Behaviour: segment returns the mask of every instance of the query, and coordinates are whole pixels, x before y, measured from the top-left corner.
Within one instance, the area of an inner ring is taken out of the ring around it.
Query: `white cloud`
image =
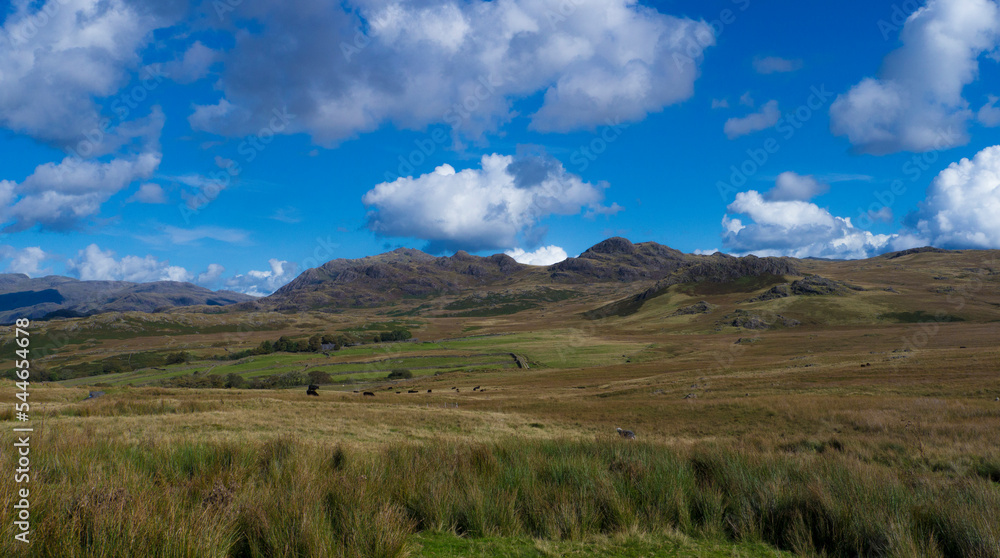
[[[756,57],[753,61],[753,66],[756,72],[762,74],[783,73],[796,71],[802,67],[802,60],[798,59],[786,59],[778,57],[770,56],[765,58]]]
[[[166,203],[166,196],[161,186],[154,183],[143,183],[139,188],[127,201],[132,202],[137,202],[151,204],[162,204]]]
[[[894,216],[892,210],[887,206],[883,206],[876,210],[868,210],[866,213],[869,219],[874,222],[891,222]]]
[[[713,249],[695,249],[693,253],[693,254],[698,255],[711,255],[720,251],[716,248],[711,248]]]
[[[711,109],[725,108],[729,108],[729,104],[728,99],[712,99],[711,104]]]
[[[995,106],[1000,97],[993,95],[988,95],[988,102],[981,107],[977,113],[977,120],[983,125],[989,127],[995,127],[1000,126],[1000,107]]]
[[[787,170],[777,177],[775,186],[765,194],[766,199],[773,201],[806,201],[818,195],[825,193],[829,189],[829,185],[820,182],[812,176],[804,176]]]
[[[274,258],[268,260],[270,270],[252,270],[244,274],[238,274],[231,278],[227,279],[225,284],[227,289],[254,296],[266,296],[288,283],[298,275],[298,268],[297,264]]]
[[[904,228],[893,234],[875,234],[854,226],[849,218],[834,216],[828,210],[803,200],[780,201],[763,196],[754,190],[737,194],[735,201],[728,206],[729,214],[749,216],[749,225],[742,219],[726,214],[722,220],[724,247],[733,252],[802,257],[864,258],[888,251],[930,245],[945,248],[1000,249],[1000,159],[1000,144],[982,150],[971,159],[964,158],[950,165],[935,177],[918,209],[904,218]],[[872,221],[892,222],[894,213],[888,206],[863,214]]]
[[[775,125],[781,117],[780,111],[776,100],[771,100],[762,106],[758,112],[752,113],[744,117],[735,118],[731,118],[727,120],[724,126],[724,131],[729,139],[734,139],[738,137],[769,128]]]
[[[199,41],[195,41],[185,52],[181,58],[165,65],[164,72],[174,81],[181,83],[190,83],[205,77],[213,64],[221,59],[221,53],[204,45]]]
[[[197,276],[196,283],[203,285],[210,285],[217,281],[225,270],[224,266],[216,263],[208,264],[207,270]]]
[[[95,244],[91,244],[84,249],[79,251],[76,258],[68,261],[66,265],[67,271],[83,280],[105,280],[139,282],[162,281],[190,281],[192,276],[184,267],[170,266],[168,261],[160,261],[150,255],[140,257],[128,255],[116,260],[114,251],[102,250]]]
[[[926,197],[915,214],[907,217],[906,222],[911,225],[910,235],[920,239],[921,245],[931,244],[935,246],[949,248],[1000,248],[1000,144],[982,150],[971,159],[964,158],[945,169],[932,181]]]
[[[996,47],[1000,34],[1000,8],[993,0],[931,0],[907,19],[900,36],[903,46],[886,56],[878,78],[866,78],[835,100],[830,109],[831,129],[835,135],[846,135],[857,151],[873,154],[883,154],[905,151],[920,152],[957,146],[968,142],[967,123],[973,115],[962,95],[963,88],[978,78],[978,57]]]
[[[530,253],[520,248],[505,251],[506,254],[518,262],[523,264],[539,266],[548,266],[565,260],[568,256],[564,249],[555,245],[551,245],[538,248]]]
[[[597,127],[609,120],[634,121],[691,97],[705,48],[716,42],[710,26],[704,22],[669,16],[630,0],[506,0],[501,2],[437,0],[408,3],[360,0],[346,10],[327,6],[319,10],[308,0],[284,1],[271,0],[240,5],[242,20],[255,22],[260,32],[236,33],[236,46],[226,53],[220,84],[223,95],[217,103],[196,106],[189,120],[194,128],[231,135],[256,132],[274,109],[286,109],[296,116],[282,133],[306,132],[325,146],[390,123],[400,128],[421,129],[432,123],[445,123],[461,136],[474,139],[510,120],[514,101],[541,94],[543,105],[530,118],[530,127],[544,132]]]
[[[109,97],[127,83],[129,76],[140,64],[139,52],[151,38],[151,30],[170,24],[179,8],[168,3],[153,3],[140,6],[124,0],[49,0],[43,3],[20,1],[8,5],[0,34],[0,126],[63,147],[73,147],[90,135],[99,134],[101,112],[94,99]]]
[[[604,184],[595,186],[566,171],[558,161],[546,156],[506,156],[495,154],[482,156],[480,169],[467,169],[457,172],[448,164],[437,167],[433,172],[415,178],[407,177],[379,184],[363,196],[363,203],[369,207],[368,228],[383,236],[414,237],[429,240],[428,250],[434,253],[457,249],[475,250],[511,248],[519,244],[519,237],[532,241],[538,241],[544,230],[536,228],[540,220],[550,215],[573,215],[585,208],[594,213],[606,213],[619,208],[602,208]]]
[[[34,277],[40,276],[46,274],[50,271],[48,268],[42,268],[41,265],[46,259],[51,259],[52,256],[43,251],[40,247],[29,247],[19,250],[9,246],[0,247],[0,256],[4,259],[10,258],[11,260],[7,267],[7,272],[12,273],[22,273]]]
[[[750,91],[747,91],[740,97],[739,102],[740,105],[751,107],[755,106],[755,102],[752,96]]]
[[[63,231],[78,228],[85,219],[98,213],[102,204],[113,195],[135,181],[150,177],[159,165],[161,158],[160,153],[144,153],[130,158],[118,158],[106,163],[85,160],[74,157],[67,157],[60,163],[48,163],[38,166],[32,174],[19,184],[9,181],[0,181],[0,199],[6,207],[0,210],[0,222],[5,223],[4,232],[17,232],[38,225],[43,229]]]
[[[746,215],[753,221],[745,226],[742,221],[727,215],[723,217],[723,242],[726,250],[736,253],[751,253],[761,256],[784,255],[798,257],[863,258],[885,251],[893,237],[889,235],[876,235],[853,226],[850,219],[834,216],[827,210],[805,201],[768,201],[756,190],[736,194],[735,201],[727,207],[729,213]]]

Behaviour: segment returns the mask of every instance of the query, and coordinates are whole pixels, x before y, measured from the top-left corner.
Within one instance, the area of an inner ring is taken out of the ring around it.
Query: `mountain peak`
[[[628,239],[621,237],[611,237],[593,246],[584,252],[580,257],[586,257],[587,253],[605,254],[609,255],[620,254],[633,254],[636,250],[636,246]]]

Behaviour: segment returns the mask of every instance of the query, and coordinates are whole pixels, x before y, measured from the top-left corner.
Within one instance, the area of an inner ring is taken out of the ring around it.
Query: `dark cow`
[[[372,392],[365,391],[364,393],[363,391],[363,396],[371,397],[375,397],[375,394]]]
[[[318,392],[319,386],[314,384],[310,384],[307,389],[307,395],[316,396],[318,396]]]

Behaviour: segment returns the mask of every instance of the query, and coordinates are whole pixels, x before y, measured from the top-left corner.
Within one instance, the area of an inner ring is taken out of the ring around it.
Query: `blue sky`
[[[356,258],[406,246],[449,255],[460,248],[479,254],[506,252],[527,263],[549,264],[614,234],[693,251],[855,258],[926,244],[952,248],[1000,248],[1000,6],[993,0],[763,2],[759,0],[628,2],[621,0],[436,0],[131,2],[123,0],[52,0],[3,4],[0,43],[0,195],[3,203],[0,271],[139,281],[171,279],[266,295],[305,269],[335,258]]]

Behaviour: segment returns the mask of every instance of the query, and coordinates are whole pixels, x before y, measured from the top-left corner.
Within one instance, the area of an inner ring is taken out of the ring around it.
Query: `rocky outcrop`
[[[816,275],[811,275],[791,283],[777,285],[758,296],[744,302],[756,302],[772,300],[792,296],[843,296],[848,294],[852,291],[861,291],[863,288]]]

